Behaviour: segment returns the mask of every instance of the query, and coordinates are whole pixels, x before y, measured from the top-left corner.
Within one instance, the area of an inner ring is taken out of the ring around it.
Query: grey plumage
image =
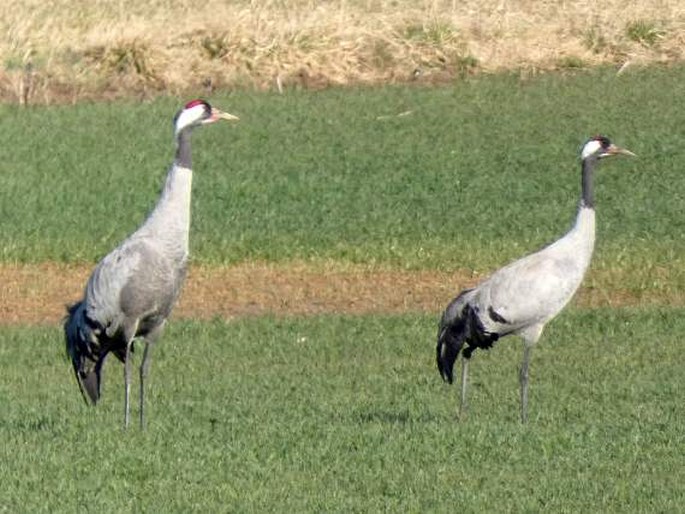
[[[98,263],[86,285],[83,299],[70,307],[64,325],[67,352],[71,359],[78,384],[85,400],[95,404],[100,399],[103,363],[110,352],[124,363],[125,392],[124,426],[129,424],[132,343],[137,338],[143,339],[145,345],[140,372],[140,425],[144,426],[144,385],[150,362],[150,348],[160,335],[178,297],[186,274],[188,251],[192,178],[190,144],[190,133],[195,127],[220,120],[237,118],[212,107],[204,101],[196,100],[187,104],[174,118],[175,135],[177,144],[176,157],[168,173],[159,201],[141,227]]]
[[[595,237],[595,216],[592,183],[594,168],[599,159],[612,155],[632,153],[613,144],[605,136],[596,136],[587,142],[582,149],[581,198],[575,224],[563,237],[539,251],[517,260],[498,270],[475,288],[462,291],[447,307],[440,320],[437,339],[436,355],[438,370],[445,381],[452,383],[454,362],[462,353],[462,370],[460,416],[465,412],[469,361],[476,348],[489,349],[501,338],[512,334],[521,336],[524,341],[524,354],[520,374],[521,396],[521,418],[524,423],[527,418],[528,388],[528,372],[532,348],[538,341],[546,324],[566,306],[580,285],[591,260]]]

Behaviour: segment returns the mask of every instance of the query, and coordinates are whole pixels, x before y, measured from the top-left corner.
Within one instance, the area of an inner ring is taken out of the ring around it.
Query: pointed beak
[[[221,120],[221,119],[229,121],[238,121],[239,117],[226,112],[220,110],[216,108],[212,108],[212,115],[210,119],[212,122]]]
[[[629,156],[638,157],[634,153],[626,149],[619,147],[615,144],[611,144],[606,153],[609,155],[616,155],[620,154]]]

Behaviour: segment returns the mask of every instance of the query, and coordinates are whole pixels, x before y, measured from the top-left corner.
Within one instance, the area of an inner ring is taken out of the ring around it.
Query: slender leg
[[[522,365],[520,371],[521,399],[521,422],[525,424],[527,420],[528,390],[529,366],[532,350],[532,346],[524,343],[524,352]]]
[[[144,429],[145,423],[145,418],[144,413],[145,403],[144,399],[145,393],[145,380],[149,372],[150,360],[150,353],[151,343],[145,340],[145,345],[142,363],[140,367],[140,426],[141,430]]]
[[[145,346],[142,361],[140,368],[140,426],[141,430],[144,429],[145,423],[145,383],[148,376],[151,360],[151,350],[153,345],[157,340],[161,334],[167,322],[164,321],[148,333],[144,338]]]
[[[131,373],[131,348],[134,340],[129,340],[126,346],[124,368],[125,392],[124,407],[125,411],[124,420],[124,429],[128,428],[130,415],[130,395]]]
[[[462,363],[461,386],[461,401],[459,413],[459,420],[463,419],[466,413],[467,407],[467,399],[466,392],[467,394],[468,372],[468,363],[470,359],[462,356]]]

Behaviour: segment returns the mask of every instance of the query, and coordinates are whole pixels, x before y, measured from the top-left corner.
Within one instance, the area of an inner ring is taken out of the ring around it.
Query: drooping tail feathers
[[[470,308],[468,304],[465,300],[465,295],[472,290],[465,290],[460,293],[446,308],[441,319],[438,332],[436,352],[436,357],[438,369],[443,379],[449,383],[453,383],[453,366],[464,344],[468,338],[469,326]]]
[[[79,302],[66,308],[68,312],[64,322],[64,329],[67,353],[71,360],[77,381],[82,394],[87,403],[96,404],[100,396],[100,376],[102,361],[99,357],[99,346],[96,335],[93,333],[93,329],[88,323],[85,312],[85,306],[83,302]]]
[[[453,366],[463,346],[466,339],[466,334],[465,327],[466,323],[464,319],[460,317],[455,320],[451,323],[443,325],[442,322],[439,329],[437,341],[436,356],[438,369],[443,379],[449,383],[453,383]]]
[[[468,359],[477,348],[488,349],[501,337],[499,333],[487,331],[478,314],[478,308],[469,303],[471,295],[466,295],[474,289],[462,291],[448,306],[442,317],[438,333],[437,352],[437,365],[443,379],[452,384],[453,379],[453,366],[460,352],[463,352],[463,358]]]

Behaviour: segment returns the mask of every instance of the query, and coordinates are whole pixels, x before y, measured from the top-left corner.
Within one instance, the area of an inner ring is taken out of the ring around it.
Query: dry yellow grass
[[[354,83],[377,84],[414,80],[434,82],[454,79],[467,74],[511,69],[534,73],[540,70],[583,67],[604,63],[622,65],[680,61],[685,53],[685,4],[680,0],[595,1],[473,0],[356,0],[316,2],[301,0],[255,0],[251,1],[129,0],[25,0],[6,5],[0,23],[4,37],[0,42],[0,96],[6,101],[54,102],[133,94],[146,95],[164,91],[174,93],[209,90],[219,87],[289,88],[294,87],[321,87]]]

